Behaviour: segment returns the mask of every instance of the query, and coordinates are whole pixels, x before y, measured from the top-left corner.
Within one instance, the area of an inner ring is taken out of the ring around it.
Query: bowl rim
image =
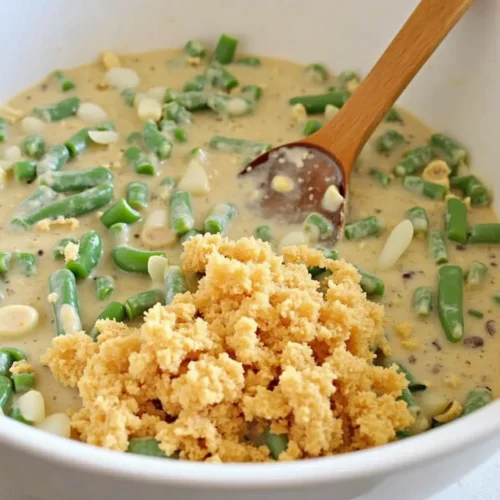
[[[472,414],[441,427],[427,431],[411,438],[374,448],[334,456],[288,462],[264,463],[245,463],[223,464],[170,460],[115,452],[53,435],[39,429],[27,426],[7,417],[0,417],[0,446],[6,445],[46,462],[50,462],[55,466],[61,465],[98,475],[137,481],[160,483],[175,486],[196,488],[216,487],[220,489],[243,488],[254,489],[271,488],[275,489],[333,482],[344,482],[400,469],[421,462],[439,458],[479,442],[500,429],[500,399]]]

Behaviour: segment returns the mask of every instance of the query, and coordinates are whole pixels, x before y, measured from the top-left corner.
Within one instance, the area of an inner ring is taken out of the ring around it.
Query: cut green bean
[[[450,180],[451,187],[461,190],[465,198],[466,197],[470,197],[472,205],[485,206],[491,202],[491,196],[485,185],[476,177],[470,174],[469,176],[453,177]]]
[[[128,107],[134,107],[135,101],[137,94],[136,90],[130,89],[124,89],[121,93],[121,95]]]
[[[68,150],[71,158],[75,157],[83,153],[88,147],[92,141],[89,136],[89,131],[93,130],[87,127],[82,129],[75,133],[72,137],[67,140],[64,144]]]
[[[0,352],[5,352],[9,354],[13,359],[15,361],[19,361],[28,359],[25,353],[25,352],[18,348],[12,347],[1,347]]]
[[[385,118],[386,123],[387,122],[397,122],[402,123],[403,121],[401,114],[395,108],[391,108],[387,114]]]
[[[165,304],[165,296],[163,291],[159,290],[150,290],[138,293],[130,297],[126,300],[124,305],[127,318],[131,320],[141,316],[148,310],[158,303]]]
[[[133,144],[141,146],[142,144],[142,135],[141,133],[136,131],[129,134],[126,139],[127,144]]]
[[[55,300],[52,304],[57,331],[57,335],[73,334],[82,330],[77,288],[74,274],[69,269],[60,269],[51,274],[49,281],[49,293],[54,295]]]
[[[376,276],[370,274],[366,272],[358,267],[357,269],[361,276],[360,285],[361,289],[369,296],[383,296],[385,291],[385,284],[383,280]]]
[[[13,384],[14,392],[18,394],[27,392],[34,388],[35,381],[35,377],[34,373],[19,373],[17,374],[13,374],[11,378]]]
[[[8,416],[10,418],[26,425],[33,425],[33,422],[26,419],[21,412],[19,408],[15,406],[11,408]]]
[[[327,239],[333,235],[334,227],[331,221],[321,214],[314,212],[307,216],[303,224],[303,231],[307,234],[312,236],[315,241],[323,240]]]
[[[404,401],[407,405],[409,411],[415,419],[417,417],[421,414],[421,408],[420,408],[411,391],[407,388],[402,390],[401,396],[397,399]]]
[[[304,74],[308,80],[312,82],[317,84],[324,83],[328,80],[329,74],[325,66],[319,63],[313,63],[306,66],[304,70]]]
[[[122,322],[125,318],[125,309],[124,305],[118,302],[110,302],[105,308],[95,321],[93,326],[88,335],[95,341],[98,337],[100,333],[96,326],[96,321],[108,319],[113,320],[118,322]]]
[[[248,85],[243,87],[242,90],[242,95],[256,102],[261,99],[263,91],[262,87],[258,85]]]
[[[9,270],[10,266],[11,254],[10,252],[0,251],[0,274],[6,274]]]
[[[448,340],[453,343],[460,341],[464,334],[463,301],[463,274],[462,270],[459,266],[451,265],[444,265],[439,270],[438,299],[437,298],[438,308],[438,312],[441,324]]]
[[[204,231],[213,234],[226,232],[230,223],[238,214],[236,207],[233,203],[229,202],[216,204],[204,222]]]
[[[484,264],[478,261],[473,261],[470,265],[466,275],[466,284],[471,287],[479,286],[485,281],[488,271],[488,267]]]
[[[433,260],[435,264],[439,265],[444,264],[448,262],[448,253],[445,241],[440,231],[436,230],[431,230],[429,233],[429,246],[431,255]]]
[[[170,217],[171,227],[175,234],[181,236],[190,230],[194,228],[194,220],[190,194],[186,191],[176,190],[171,195],[169,199]]]
[[[271,227],[268,225],[259,225],[255,230],[255,237],[260,240],[265,242],[269,242],[273,241],[273,233]]]
[[[66,92],[75,88],[76,86],[74,82],[74,81],[69,78],[61,71],[54,71],[53,76],[57,83],[61,91]]]
[[[369,175],[375,179],[383,186],[389,186],[391,183],[391,176],[381,170],[375,168],[371,168],[369,171]]]
[[[391,153],[400,146],[405,143],[405,138],[402,134],[397,131],[393,129],[389,129],[377,138],[375,145],[376,145],[376,150],[380,153]]]
[[[420,173],[429,162],[434,158],[434,154],[432,150],[429,146],[421,146],[410,150],[405,153],[403,159],[397,163],[393,170],[394,174],[399,177],[403,177]]]
[[[70,157],[69,151],[64,144],[58,144],[49,149],[47,153],[37,165],[37,175],[39,176],[47,172],[52,172],[60,170],[67,162]]]
[[[500,223],[487,223],[483,224],[475,224],[469,227],[469,243],[484,243],[495,244],[500,243]]]
[[[185,51],[188,56],[193,57],[200,57],[200,58],[204,57],[206,53],[206,49],[199,41],[193,40],[189,40],[186,44],[184,48]]]
[[[126,189],[126,201],[133,209],[138,210],[142,208],[147,208],[149,201],[149,189],[146,183],[135,181],[131,181],[133,182],[128,183]]]
[[[271,457],[275,460],[278,460],[280,455],[287,450],[288,446],[289,440],[286,434],[275,434],[271,432],[269,426],[265,430],[263,435],[266,446],[269,448]]]
[[[155,438],[149,437],[145,437],[143,438],[133,438],[129,440],[129,444],[128,446],[127,453],[132,453],[147,456],[151,456],[156,457],[173,459],[178,458],[177,455],[168,456],[163,452],[159,446],[159,442]]]
[[[432,291],[430,287],[419,287],[415,289],[413,304],[413,309],[417,316],[422,317],[427,317],[430,315],[432,307]]]
[[[182,269],[178,266],[169,266],[166,271],[164,276],[165,290],[165,304],[168,305],[172,303],[174,298],[177,294],[181,294],[188,291],[185,278]]]
[[[484,313],[483,313],[480,311],[473,309],[468,309],[468,311],[467,311],[470,316],[480,319],[484,318]]]
[[[45,153],[46,149],[46,142],[41,136],[37,135],[31,135],[24,138],[21,142],[20,146],[22,151],[25,155],[36,159],[40,159]]]
[[[304,136],[308,136],[311,135],[321,129],[323,125],[321,121],[315,120],[308,120],[305,124],[304,126],[303,133]]]
[[[321,250],[326,258],[332,260],[337,260],[339,256],[339,252],[335,249],[323,248],[317,248]],[[325,268],[318,266],[311,266],[307,268],[307,269],[312,278],[315,278],[323,273],[327,270]]]
[[[324,113],[326,106],[330,104],[340,109],[345,103],[349,97],[349,93],[345,91],[333,91],[328,93],[313,95],[297,96],[290,99],[289,102],[290,105],[302,104],[308,114],[315,114]]]
[[[50,188],[46,186],[38,186],[35,190],[28,198],[27,197],[15,211],[15,216],[13,220],[17,217],[26,215],[36,211],[52,202],[56,197],[57,193]]]
[[[129,146],[125,151],[125,157],[128,163],[133,169],[137,174],[154,176],[156,175],[157,169],[156,162],[152,161],[151,157],[145,154],[139,147],[135,146]]]
[[[370,236],[376,236],[382,233],[385,227],[385,224],[382,218],[375,216],[370,216],[350,224],[345,225],[344,232],[345,237],[349,240],[358,240],[363,239]]]
[[[68,243],[78,244],[78,240],[72,237],[68,237],[61,239],[58,244],[54,247],[53,252],[53,259],[55,260],[59,260],[64,259],[64,251]]]
[[[217,63],[213,63],[205,70],[206,84],[214,88],[222,90],[228,92],[239,85],[238,79],[231,73],[221,65]]]
[[[13,357],[7,352],[2,350],[0,350],[0,376],[6,377],[10,377],[10,369],[14,361]]]
[[[236,51],[238,43],[238,39],[225,34],[222,34],[219,39],[213,55],[213,59],[218,62],[222,64],[228,64],[232,62],[234,58]]]
[[[37,274],[37,261],[35,253],[25,252],[20,252],[16,251],[14,255],[15,260],[18,267],[22,275],[28,277]]]
[[[0,143],[2,143],[6,141],[8,137],[8,126],[7,122],[4,118],[0,117]]]
[[[490,403],[493,399],[492,392],[487,388],[483,387],[479,387],[472,390],[468,395],[465,403],[463,409],[461,416],[465,416],[485,406]]]
[[[129,228],[127,224],[123,223],[116,223],[109,228],[115,242],[115,246],[124,246],[128,245],[129,239]]]
[[[102,224],[109,228],[114,224],[120,222],[128,224],[132,224],[142,219],[142,215],[130,206],[125,199],[121,198],[105,211],[100,218]]]
[[[459,165],[467,160],[467,151],[454,140],[443,134],[439,133],[437,134],[433,134],[430,139],[430,145],[435,153],[444,159],[448,164],[452,171],[453,176]]]
[[[42,106],[33,108],[33,114],[37,117],[47,122],[55,122],[75,115],[80,105],[80,99],[76,97],[72,97],[56,103],[49,104]]]
[[[262,65],[261,59],[260,59],[256,57],[243,57],[245,58],[241,58],[234,62],[236,64],[248,66],[258,67]]]
[[[268,151],[273,147],[270,144],[242,139],[239,139],[221,136],[213,136],[210,140],[208,144],[210,148],[219,151],[238,154],[246,154],[256,156]]]
[[[116,246],[112,251],[112,258],[117,267],[127,272],[133,272],[146,274],[148,271],[148,262],[150,257],[155,256],[161,256],[165,257],[165,253],[160,251],[149,251],[137,249],[126,245]]]
[[[0,376],[0,410],[3,414],[7,413],[12,401],[12,392],[13,394],[12,383],[10,378],[4,376]]]
[[[85,279],[90,275],[100,261],[103,250],[103,244],[101,236],[95,231],[90,231],[85,233],[80,240],[78,256],[76,260],[71,260],[66,263],[66,268],[74,274],[76,278]]]
[[[443,185],[423,180],[419,177],[409,175],[404,178],[403,183],[403,187],[410,192],[415,194],[422,195],[428,198],[435,200],[444,200],[445,197],[448,191],[447,187]]]
[[[36,178],[37,172],[37,161],[22,160],[14,163],[12,167],[13,174],[16,181],[23,183],[30,183]]]
[[[338,90],[349,91],[347,92],[352,93],[360,83],[361,79],[357,72],[351,70],[347,70],[340,73],[337,77],[335,84],[335,88]]]
[[[208,100],[212,94],[202,91],[190,91],[179,93],[167,91],[166,98],[166,102],[176,101],[186,108],[189,111],[195,112],[204,110],[208,109]]]
[[[464,202],[457,198],[449,198],[446,202],[446,209],[445,220],[446,234],[448,239],[456,242],[465,243],[467,239],[467,208]]]
[[[179,102],[175,101],[171,101],[163,106],[163,117],[167,120],[169,120],[181,125],[187,125],[192,123],[192,114],[183,106]]]
[[[216,95],[209,98],[208,103],[209,108],[216,112],[218,114],[224,116],[241,116],[252,112],[254,108],[254,101],[242,96],[220,95]]]
[[[60,200],[48,204],[36,211],[26,215],[22,215],[14,218],[11,223],[18,226],[24,227],[28,227],[43,219],[54,219],[58,217],[63,217],[68,218],[73,217],[77,217],[98,209],[110,202],[113,196],[113,187],[108,184],[101,184],[93,188]]]
[[[142,139],[144,143],[149,150],[157,155],[160,160],[166,159],[170,157],[172,152],[172,144],[159,130],[156,124],[151,121],[146,121],[143,127],[142,134]]]
[[[408,390],[413,393],[413,392],[417,392],[426,390],[428,388],[425,384],[418,382],[414,375],[401,363],[397,361],[391,361],[390,364],[396,365],[398,372],[404,375],[407,380],[408,384]]]
[[[183,89],[184,92],[197,91],[202,91],[206,88],[208,88],[207,79],[205,75],[198,75],[184,84]]]
[[[101,166],[83,170],[56,172],[48,172],[40,176],[38,179],[39,184],[51,187],[54,191],[62,193],[83,191],[105,183],[112,184],[114,180],[114,174],[107,168]]]
[[[104,300],[110,297],[113,292],[114,292],[115,288],[115,279],[108,275],[97,277],[96,281],[96,295],[99,300]]]
[[[412,208],[408,210],[407,214],[407,218],[411,221],[414,230],[414,234],[419,235],[427,235],[429,230],[429,222],[426,210],[422,207],[417,206]]]

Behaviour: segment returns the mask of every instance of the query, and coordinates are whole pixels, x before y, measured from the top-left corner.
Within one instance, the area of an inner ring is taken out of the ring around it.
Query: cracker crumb
[[[121,67],[121,62],[117,54],[111,51],[106,51],[101,53],[101,60],[103,64],[106,69],[110,69],[116,67]]]
[[[34,369],[32,365],[25,360],[24,359],[19,361],[15,361],[12,365],[9,370],[12,375],[26,373],[33,373]]]
[[[56,303],[59,297],[57,293],[53,292],[54,293],[50,293],[47,297],[48,302],[52,304]]]
[[[459,376],[458,376],[454,374],[449,374],[444,377],[444,381],[445,385],[452,389],[456,389],[460,387],[462,385],[462,381]]]
[[[445,412],[439,415],[433,417],[437,422],[442,423],[447,423],[455,419],[461,415],[463,410],[462,405],[458,401],[454,400],[448,407]]]
[[[0,111],[4,114],[7,121],[11,124],[15,124],[22,119],[25,115],[24,111],[12,107],[8,104],[2,104],[4,105],[0,106]]]
[[[412,350],[416,350],[419,348],[420,344],[418,340],[414,337],[409,337],[409,338],[402,340],[401,344],[405,349]]]
[[[299,124],[303,122],[307,119],[307,113],[305,108],[303,104],[298,103],[298,104],[293,105],[291,109],[291,119],[292,123],[297,124]]]
[[[187,64],[191,66],[196,67],[200,66],[201,62],[201,58],[200,57],[196,57],[188,56],[186,59]]]
[[[394,329],[396,333],[400,338],[405,339],[409,339],[413,333],[414,327],[413,323],[409,322],[403,322],[394,325]]]
[[[262,462],[271,460],[268,447],[246,438],[271,426],[271,430],[288,434],[288,449],[279,456],[280,461],[337,454],[384,444],[395,439],[395,433],[410,426],[414,420],[404,402],[396,400],[407,385],[406,379],[393,368],[375,367],[373,349],[384,337],[384,307],[367,300],[359,285],[360,277],[355,267],[342,260],[327,260],[322,252],[304,247],[287,247],[279,257],[273,253],[269,244],[250,237],[232,241],[219,235],[195,236],[185,243],[181,261],[184,273],[202,273],[197,291],[177,295],[172,303],[166,306],[158,304],[145,313],[143,325],[133,327],[110,320],[99,320],[96,325],[100,333],[95,343],[82,332],[55,338],[42,360],[62,384],[78,388],[83,407],[71,417],[73,430],[81,441],[114,450],[126,451],[130,437],[154,436],[167,456],[178,452],[181,459],[216,462]],[[319,289],[319,283],[310,277],[306,266],[321,266],[332,272],[323,294]]]
[[[79,254],[79,245],[78,243],[68,242],[64,249],[64,256],[65,262],[69,262],[78,260]]]
[[[49,232],[52,227],[60,226],[64,226],[68,225],[71,230],[75,230],[79,228],[80,223],[78,219],[74,218],[67,218],[60,216],[55,219],[45,219],[38,221],[35,225],[35,230],[41,232]]]

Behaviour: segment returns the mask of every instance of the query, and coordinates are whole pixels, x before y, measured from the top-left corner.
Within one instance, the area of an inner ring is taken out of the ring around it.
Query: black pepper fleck
[[[436,349],[437,351],[441,351],[442,349],[441,345],[440,345],[439,341],[435,340],[432,343],[432,344]]]
[[[40,86],[41,91],[45,92],[48,88],[48,84],[46,83],[42,83]]]
[[[463,342],[466,348],[476,349],[484,346],[484,341],[481,337],[477,336],[469,336],[464,338]]]
[[[416,357],[414,355],[410,355],[408,358],[408,362],[411,364],[415,364],[416,362]]]
[[[38,256],[43,256],[44,252],[43,249],[39,249],[37,252]]]
[[[493,320],[488,320],[485,324],[485,329],[487,333],[491,336],[493,336],[496,332],[497,331],[496,326],[496,322]]]
[[[408,280],[412,278],[413,278],[416,273],[413,271],[409,271],[402,274],[402,276],[403,280]]]
[[[458,244],[457,246],[456,244],[456,250],[461,251],[466,251],[467,249],[467,247],[466,246],[462,244]]]
[[[490,266],[492,267],[496,267],[499,265],[495,262],[490,262]]]
[[[137,233],[135,233],[134,236],[135,239],[137,239],[141,236]]]

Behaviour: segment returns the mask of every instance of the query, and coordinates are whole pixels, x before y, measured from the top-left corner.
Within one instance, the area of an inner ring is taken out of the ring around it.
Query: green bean
[[[448,262],[448,253],[445,241],[440,231],[436,230],[431,230],[429,233],[429,246],[431,255],[433,260],[435,264],[439,265],[444,264]]]
[[[204,231],[213,234],[226,232],[230,223],[238,214],[236,207],[233,203],[229,202],[216,204],[204,222]]]
[[[89,135],[89,131],[93,129],[86,127],[75,133],[72,137],[67,140],[64,144],[68,150],[71,158],[75,157],[84,152],[88,147],[91,142]]]
[[[273,233],[271,227],[268,225],[259,225],[255,230],[255,238],[259,239],[262,241],[267,242],[271,242],[273,239]]]
[[[323,253],[326,258],[332,260],[337,260],[339,256],[339,252],[335,249],[323,248],[319,248]],[[324,273],[326,270],[325,268],[318,266],[311,266],[307,268],[307,269],[312,278],[314,278]]]
[[[184,92],[197,91],[202,91],[207,87],[208,87],[207,79],[205,75],[198,75],[184,84],[183,89]]]
[[[7,122],[4,118],[0,117],[0,143],[2,143],[6,141],[8,137],[8,127]]]
[[[165,200],[168,199],[176,186],[176,182],[173,176],[168,176],[160,182],[160,186],[162,187],[162,190],[160,194],[160,198]]]
[[[383,186],[387,186],[391,184],[391,177],[386,173],[381,170],[375,168],[371,168],[369,171],[369,175],[375,179]]]
[[[23,153],[27,156],[37,159],[41,158],[45,154],[46,148],[46,142],[41,136],[37,135],[31,135],[24,138],[21,142],[20,146]]]
[[[486,278],[488,271],[488,267],[484,264],[478,261],[473,261],[470,265],[466,275],[466,284],[471,287],[479,286],[483,283]]]
[[[15,259],[18,266],[22,275],[28,277],[29,277],[38,273],[37,265],[37,261],[35,253],[26,252],[22,252],[16,251],[14,254]]]
[[[408,391],[413,392],[423,391],[427,389],[426,385],[418,382],[414,375],[401,363],[397,361],[391,361],[390,364],[396,365],[398,372],[404,375],[408,383]]]
[[[0,350],[1,352],[5,352],[9,354],[13,359],[15,361],[19,361],[28,359],[25,353],[25,352],[18,348],[12,347],[2,347]]]
[[[49,281],[49,290],[50,294],[54,294],[55,300],[53,303],[53,309],[57,331],[57,335],[73,334],[82,330],[77,288],[74,274],[69,269],[60,269],[51,274]]]
[[[210,96],[208,101],[208,105],[210,109],[223,116],[241,116],[252,112],[254,108],[254,101],[242,96],[220,95]]]
[[[290,105],[302,104],[305,108],[308,114],[315,114],[324,113],[326,106],[330,104],[340,109],[345,103],[349,97],[349,93],[345,91],[333,91],[328,93],[313,95],[297,96],[290,99],[289,102]]]
[[[218,89],[228,92],[239,85],[238,79],[231,73],[221,65],[217,63],[213,63],[205,70],[206,84]]]
[[[60,90],[64,92],[74,89],[76,86],[74,82],[70,79],[61,71],[54,71],[53,74],[54,77],[59,86]]]
[[[191,196],[187,191],[177,190],[171,194],[169,201],[171,226],[174,233],[180,236],[194,228],[194,220],[191,201]]]
[[[243,87],[242,90],[242,95],[247,98],[252,100],[252,101],[256,102],[261,99],[263,90],[261,86],[253,84],[252,85],[248,85]]]
[[[411,437],[410,431],[407,429],[403,429],[405,430],[396,431],[396,438],[399,440]]]
[[[42,106],[33,108],[33,114],[39,118],[47,122],[54,122],[76,115],[78,108],[80,105],[80,99],[76,97],[72,97],[56,103],[49,104]]]
[[[271,432],[269,426],[265,430],[263,435],[265,444],[269,448],[271,456],[274,460],[278,460],[278,459],[282,452],[284,452],[287,450],[289,441],[287,435],[283,434],[274,434]]]
[[[417,206],[412,208],[407,211],[407,218],[411,221],[414,230],[414,234],[419,235],[427,235],[429,230],[429,222],[426,210],[422,207]]]
[[[432,307],[432,291],[430,287],[417,287],[414,294],[413,307],[414,311],[418,317],[429,317]]]
[[[357,72],[351,70],[347,70],[340,73],[337,77],[335,84],[335,88],[339,90],[343,90],[352,93],[355,88],[353,85],[358,86],[361,81],[361,79]]]
[[[110,297],[110,295],[114,292],[115,288],[115,281],[112,277],[108,275],[98,277],[95,281],[96,285],[96,295],[99,300],[104,300]]]
[[[72,237],[67,237],[61,239],[58,244],[54,247],[53,252],[53,259],[55,260],[59,260],[64,259],[64,252],[65,248],[68,244],[69,243],[78,244],[78,240]]]
[[[124,305],[127,318],[131,320],[141,316],[152,307],[158,303],[165,304],[165,299],[164,292],[160,290],[150,290],[138,293],[130,297],[126,300]]]
[[[449,198],[446,203],[446,207],[445,222],[447,238],[450,240],[465,243],[467,239],[467,208],[464,202],[457,198]]]
[[[186,44],[184,48],[185,51],[188,56],[193,57],[200,57],[200,58],[204,57],[206,53],[206,49],[205,48],[199,41],[193,40],[189,40]]]
[[[326,217],[321,214],[313,212],[308,215],[303,224],[303,230],[306,234],[310,234],[316,240],[324,240],[329,238],[333,234],[334,228],[333,224]]]
[[[146,183],[136,181],[132,181],[127,184],[126,191],[126,201],[133,209],[138,210],[142,208],[147,208],[149,201],[149,189]]]
[[[131,89],[123,89],[125,90],[121,91],[121,95],[123,98],[128,107],[134,107],[136,97],[137,93],[135,90]]]
[[[177,455],[168,456],[159,448],[159,442],[155,438],[145,437],[143,438],[134,438],[130,439],[128,447],[127,452],[147,456],[151,456],[163,458],[168,458],[173,459],[178,458]]]
[[[22,160],[14,163],[12,167],[13,174],[16,181],[20,182],[31,183],[36,177],[37,165],[37,161]]]
[[[393,129],[389,129],[377,138],[376,143],[376,148],[379,153],[391,153],[400,146],[405,143],[405,138],[402,134],[397,131]]]
[[[161,256],[165,257],[165,253],[160,251],[149,251],[137,249],[126,245],[122,245],[115,247],[112,251],[112,258],[117,267],[127,272],[133,272],[146,274],[148,271],[148,262],[150,257],[155,256]]]
[[[165,304],[168,305],[172,303],[176,295],[184,293],[188,291],[185,278],[182,269],[178,266],[169,266],[165,273]]]
[[[118,302],[110,302],[105,308],[98,317],[94,323],[94,325],[90,331],[89,336],[95,341],[98,337],[100,333],[96,326],[97,321],[107,319],[114,320],[118,322],[122,322],[125,317],[125,309],[124,305]]]
[[[180,239],[180,243],[183,244],[187,241],[193,237],[198,236],[196,235],[202,234],[201,232],[195,229],[191,229],[191,230],[184,234]]]
[[[484,314],[480,311],[474,309],[470,309],[467,311],[470,316],[475,317],[479,319],[480,319],[484,318]]]
[[[0,376],[0,411],[5,414],[10,406],[12,401],[12,391],[13,393],[12,384],[10,378],[4,376]]]
[[[234,62],[234,64],[236,64],[248,66],[258,67],[262,64],[260,59],[256,57],[243,57],[245,58],[241,58]]]
[[[444,200],[445,197],[448,191],[447,187],[440,184],[435,183],[423,180],[419,177],[409,175],[404,178],[403,183],[403,187],[410,192],[415,194],[422,195],[428,198],[435,200]]]
[[[35,381],[35,377],[34,373],[19,373],[17,374],[13,374],[11,378],[12,380],[14,391],[16,393],[25,393],[34,388]]]
[[[184,128],[180,127],[174,127],[171,132],[173,137],[176,141],[180,143],[184,143],[188,142],[188,139],[187,134]]]
[[[451,265],[444,265],[439,270],[438,299],[438,312],[441,324],[449,341],[456,344],[463,337],[464,331],[463,306],[463,274],[462,270],[459,266]]]
[[[353,223],[347,224],[344,229],[344,233],[345,237],[349,240],[358,240],[363,239],[369,236],[374,236],[378,235],[382,233],[385,227],[385,223],[380,217],[374,216],[370,216]]]
[[[304,70],[304,73],[307,79],[308,79],[314,83],[324,83],[328,80],[329,74],[325,66],[319,63],[313,63],[306,66]]]
[[[238,154],[247,154],[257,156],[273,148],[270,144],[242,139],[239,139],[221,136],[213,136],[210,140],[208,144],[210,148],[219,151]]]
[[[172,144],[158,129],[157,125],[151,121],[146,121],[143,127],[142,134],[142,139],[144,143],[149,150],[157,155],[160,160],[166,159],[170,157],[172,152]]]
[[[38,210],[26,215],[19,216],[13,219],[11,223],[25,228],[30,226],[43,219],[53,219],[59,217],[76,217],[98,209],[110,202],[113,195],[113,187],[107,184],[101,184],[93,188],[60,200],[48,204]]]
[[[37,175],[39,176],[47,172],[51,172],[60,170],[67,162],[70,157],[69,151],[64,144],[60,144],[52,147],[38,164],[37,167]]]
[[[109,228],[114,224],[120,222],[128,224],[132,224],[142,219],[142,215],[130,206],[124,198],[121,198],[105,211],[100,218],[102,224]]]
[[[15,407],[11,407],[8,417],[12,419],[24,424],[29,425],[33,425],[33,422],[30,421],[25,418],[22,414],[19,408]]]
[[[498,304],[500,304],[500,291],[497,291],[493,293],[492,297],[494,301]]]
[[[77,192],[92,188],[104,183],[108,184],[112,184],[114,180],[114,175],[108,168],[101,166],[83,170],[60,172],[47,172],[39,177],[38,181],[40,185],[45,185],[51,187],[54,191],[63,193],[70,192]]]
[[[465,416],[485,406],[491,402],[493,398],[492,393],[488,388],[483,387],[479,387],[472,390],[468,395],[465,403],[463,409],[461,416]]]
[[[156,175],[156,165],[139,147],[135,146],[129,146],[125,151],[125,157],[128,163],[134,170],[137,174],[148,175],[152,176]]]
[[[451,187],[461,190],[465,198],[466,197],[470,197],[472,205],[485,206],[491,202],[491,197],[489,192],[485,185],[476,177],[470,174],[469,176],[453,177],[450,180]]]
[[[166,95],[166,102],[176,101],[186,108],[189,111],[200,111],[208,109],[208,100],[211,95],[210,93],[202,91],[189,91],[181,93],[177,93],[169,91]]]
[[[179,102],[175,101],[171,101],[163,106],[163,115],[166,120],[170,120],[176,123],[176,124],[185,125],[192,123],[192,114],[183,106]]]
[[[238,39],[225,34],[222,34],[219,39],[213,55],[213,59],[218,62],[222,64],[228,64],[233,61],[236,50],[238,43]]]
[[[487,223],[483,224],[475,224],[469,227],[469,243],[488,243],[493,244],[500,243],[500,223]]]
[[[421,413],[421,409],[415,399],[412,393],[409,389],[403,389],[401,396],[397,399],[404,401],[406,404],[410,413],[411,413],[414,418],[418,417]]]
[[[127,224],[123,223],[117,223],[113,225],[109,228],[112,235],[116,246],[123,246],[128,244],[129,240],[129,228]]]
[[[311,135],[321,129],[323,125],[321,121],[315,120],[308,120],[305,124],[304,126],[303,133],[304,136],[308,136]]]
[[[443,134],[438,133],[432,135],[430,139],[430,145],[436,154],[444,158],[452,170],[452,175],[454,175],[459,165],[467,160],[467,153],[465,149],[452,139]]]
[[[400,114],[395,108],[391,108],[387,114],[384,121],[389,122],[398,122],[402,124],[403,120]]]
[[[434,154],[432,150],[429,146],[421,146],[410,150],[405,153],[403,159],[397,163],[393,170],[394,174],[399,177],[404,177],[418,173],[434,158]]]
[[[358,267],[357,269],[361,276],[360,286],[365,293],[369,296],[383,296],[385,291],[385,286],[384,281],[376,276],[370,274],[366,272]]]
[[[101,236],[95,231],[90,231],[85,233],[80,240],[79,247],[78,257],[76,260],[68,261],[66,264],[66,268],[74,274],[76,278],[84,279],[88,277],[98,264],[101,258],[103,250],[103,244]]]
[[[6,274],[9,270],[10,266],[11,254],[10,252],[0,251],[0,273],[2,274]]]
[[[14,361],[14,360],[11,355],[7,352],[2,350],[0,350],[0,376],[6,377],[10,377],[10,369]]]

